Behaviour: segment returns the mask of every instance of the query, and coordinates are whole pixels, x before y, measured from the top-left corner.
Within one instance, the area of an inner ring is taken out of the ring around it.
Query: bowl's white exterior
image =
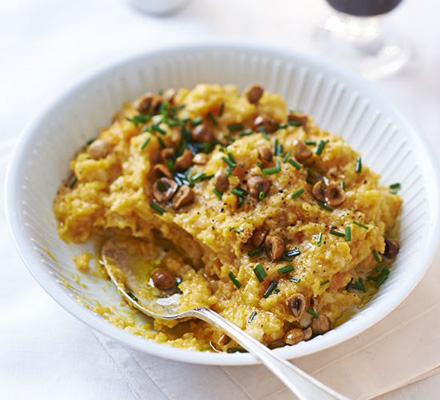
[[[328,348],[360,333],[384,317],[406,297],[421,279],[433,258],[439,234],[438,214],[439,209],[438,176],[434,160],[417,130],[386,96],[373,86],[352,73],[305,54],[255,45],[223,43],[173,47],[147,53],[117,63],[91,74],[65,91],[35,120],[28,126],[15,150],[8,172],[6,187],[6,206],[9,225],[23,261],[40,285],[64,308],[93,328],[136,349],[158,356],[193,363],[225,365],[253,364],[257,361],[249,354],[223,354],[188,351],[154,343],[121,330],[78,303],[75,298],[92,305],[95,299],[105,304],[119,304],[119,298],[109,282],[83,278],[87,288],[75,283],[72,275],[77,273],[71,258],[85,246],[68,246],[58,238],[52,207],[57,188],[68,172],[69,161],[84,142],[110,123],[113,112],[124,102],[135,99],[144,92],[170,87],[190,87],[200,82],[236,84],[241,88],[257,81],[268,90],[278,92],[287,99],[290,108],[299,109],[312,115],[321,127],[343,136],[363,157],[363,162],[382,174],[384,183],[401,182],[404,201],[401,229],[402,248],[390,277],[370,304],[345,324],[308,342],[275,350],[281,356],[287,359],[302,356]]]

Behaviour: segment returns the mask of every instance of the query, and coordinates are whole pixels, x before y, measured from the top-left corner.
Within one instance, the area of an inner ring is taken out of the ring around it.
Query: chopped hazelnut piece
[[[275,260],[280,258],[283,254],[285,249],[285,246],[283,241],[280,237],[272,235],[270,235],[266,237],[265,241],[265,245],[266,251],[269,255],[271,260]]]
[[[303,330],[296,328],[290,330],[285,334],[284,338],[284,342],[288,345],[294,345],[304,340],[305,336]]]
[[[311,328],[309,327],[304,330],[303,329],[304,336],[304,340],[308,340],[312,337],[312,333],[313,333]]]
[[[303,162],[311,157],[313,153],[312,152],[302,141],[298,141],[296,145],[295,153],[295,157],[297,161],[302,163]]]
[[[199,165],[204,165],[207,163],[208,159],[208,155],[204,153],[199,153],[195,155],[193,159],[193,163]]]
[[[92,158],[96,160],[104,158],[107,156],[110,150],[110,147],[108,142],[104,140],[100,139],[94,141],[89,145],[87,150],[89,154]]]
[[[322,202],[325,202],[325,191],[326,187],[324,182],[322,181],[317,181],[313,187],[312,192],[312,193],[315,199]]]
[[[170,148],[166,148],[161,150],[160,155],[161,161],[165,163],[167,161],[173,161],[174,159],[175,154],[174,149]]]
[[[330,206],[337,206],[343,203],[345,199],[345,193],[341,187],[340,186],[333,183],[330,183],[326,189],[325,190],[325,198],[327,202]]]
[[[170,200],[173,196],[177,189],[177,183],[168,178],[164,177],[157,180],[153,185],[153,195],[158,202],[162,202]]]
[[[223,193],[228,189],[229,185],[229,181],[227,176],[224,170],[220,170],[215,174],[214,181],[214,185],[217,190],[222,193]]]
[[[301,124],[304,128],[306,132],[309,130],[308,125],[308,120],[307,116],[294,113],[290,113],[288,116],[288,121],[295,121]]]
[[[264,89],[259,85],[255,84],[245,89],[244,94],[246,97],[249,103],[253,104],[257,104],[261,98],[264,92]]]
[[[160,290],[170,290],[174,288],[176,284],[176,280],[174,274],[170,271],[165,269],[159,268],[154,271],[152,275],[152,279],[155,287]]]
[[[256,248],[261,246],[263,244],[266,237],[268,233],[267,231],[261,228],[255,230],[251,238],[250,237],[250,242],[252,245],[252,246]]]
[[[266,179],[261,176],[253,176],[248,179],[248,186],[250,195],[255,198],[258,198],[260,193],[263,192],[265,196],[269,192],[271,185],[271,181],[268,179]]]
[[[312,323],[312,330],[314,334],[323,334],[330,330],[331,326],[331,322],[327,316],[320,314],[317,318],[313,318]]]
[[[185,170],[189,168],[192,164],[193,158],[192,152],[188,149],[185,149],[182,155],[176,159],[176,161],[174,165],[175,168],[179,170]]]
[[[156,164],[153,168],[153,174],[157,177],[162,177],[164,176],[170,178],[171,180],[173,176],[171,172],[166,165],[162,164]]]
[[[268,348],[273,349],[274,349],[286,346],[285,345],[285,343],[283,339],[279,339],[274,341],[268,344]]]
[[[175,97],[177,93],[178,92],[174,89],[170,88],[170,89],[165,90],[162,95],[163,100],[169,103],[171,103],[173,102]]]
[[[272,133],[278,130],[279,125],[277,121],[275,119],[268,115],[260,115],[255,118],[254,123],[254,128],[258,130],[258,129],[262,128],[266,133]]]
[[[194,198],[194,193],[190,187],[185,185],[180,187],[174,197],[172,202],[173,208],[177,210],[178,209],[193,202]]]
[[[146,95],[142,96],[138,102],[137,107],[137,109],[140,113],[145,114],[151,113],[157,109],[160,105],[160,101],[155,94],[151,93],[147,93]]]
[[[400,249],[400,245],[399,245],[398,241],[390,239],[385,239],[385,249],[384,256],[391,259],[396,257]]]
[[[224,346],[229,343],[231,339],[225,334],[221,334],[217,342],[220,346]]]
[[[200,124],[202,125],[197,125],[192,131],[192,136],[194,140],[201,143],[206,142],[212,142],[214,139],[214,134],[211,127],[207,124]]]
[[[303,294],[294,294],[288,298],[286,302],[288,309],[293,316],[297,318],[301,318],[304,315],[306,306],[306,300]]]
[[[273,154],[271,150],[268,146],[262,146],[258,148],[258,154],[261,161],[266,162],[270,162],[273,158]]]

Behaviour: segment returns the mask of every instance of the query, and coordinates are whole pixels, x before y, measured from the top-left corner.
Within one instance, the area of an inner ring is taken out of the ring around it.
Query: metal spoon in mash
[[[254,356],[260,360],[301,400],[348,399],[315,379],[292,364],[281,358],[262,344],[239,328],[212,310],[204,307],[195,308],[182,312],[178,312],[178,300],[175,295],[165,298],[156,297],[145,275],[145,256],[142,251],[141,242],[134,239],[124,239],[108,239],[104,244],[102,250],[103,263],[109,276],[123,297],[133,306],[150,317],[171,320],[187,318],[197,318],[217,327],[223,331]]]

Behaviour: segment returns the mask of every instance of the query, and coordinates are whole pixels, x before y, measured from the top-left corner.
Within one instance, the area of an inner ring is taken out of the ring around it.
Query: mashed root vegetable
[[[399,245],[394,238],[402,201],[395,191],[379,184],[379,176],[362,163],[362,159],[342,138],[319,129],[310,117],[300,113],[289,112],[281,96],[252,88],[241,95],[234,86],[200,84],[191,90],[167,91],[162,95],[148,94],[125,106],[116,116],[112,125],[102,131],[93,143],[82,149],[71,162],[72,177],[61,185],[54,204],[59,234],[63,240],[77,243],[109,237],[133,237],[141,240],[154,265],[171,273],[177,278],[175,292],[181,293],[179,304],[182,310],[200,306],[212,308],[267,346],[274,347],[308,339],[337,325],[365,303],[388,276],[391,257],[386,250]],[[237,345],[221,336],[220,332],[201,321],[192,320],[179,323],[158,321],[140,328],[124,324],[122,328],[162,343],[201,350],[210,350],[210,344],[220,351],[235,351]],[[84,270],[89,260],[82,260],[78,265]]]

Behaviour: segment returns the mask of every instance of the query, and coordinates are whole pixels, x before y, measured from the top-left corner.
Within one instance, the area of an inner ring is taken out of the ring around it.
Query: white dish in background
[[[143,54],[117,63],[93,73],[74,85],[60,96],[26,129],[15,151],[8,171],[6,187],[6,206],[9,225],[22,258],[36,280],[63,307],[91,327],[138,350],[158,356],[192,363],[226,365],[255,364],[256,360],[247,353],[223,354],[191,351],[158,344],[133,335],[116,327],[78,303],[76,299],[92,304],[94,299],[105,305],[118,305],[121,300],[110,282],[81,276],[81,283],[87,283],[87,288],[75,282],[74,275],[79,275],[71,258],[91,245],[67,245],[58,238],[52,204],[59,184],[68,174],[70,160],[78,149],[100,129],[110,124],[113,113],[125,102],[135,99],[143,93],[171,87],[191,87],[201,82],[226,84],[231,82],[241,88],[258,82],[270,91],[277,92],[287,99],[289,107],[311,114],[322,128],[343,136],[363,156],[363,162],[382,175],[382,182],[388,184],[399,182],[403,185],[400,194],[404,200],[401,223],[401,249],[390,277],[367,307],[343,325],[307,342],[274,350],[286,359],[302,356],[328,348],[360,333],[392,311],[413,289],[425,273],[434,255],[439,235],[439,208],[438,175],[435,163],[417,130],[386,96],[369,83],[350,72],[305,54],[255,45],[223,43],[172,47]]]

